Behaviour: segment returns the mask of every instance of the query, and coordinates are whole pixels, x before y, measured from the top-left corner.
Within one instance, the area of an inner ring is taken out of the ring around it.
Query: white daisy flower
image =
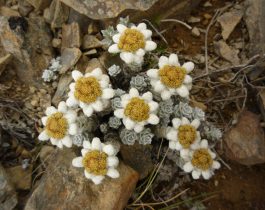
[[[70,91],[68,95],[69,97],[66,102],[67,106],[73,107],[78,105],[82,108],[85,115],[89,117],[95,112],[99,112],[104,110],[109,104],[110,98],[114,97],[114,91],[111,87],[109,78],[107,75],[103,74],[101,68],[95,68],[92,72],[84,74],[84,75],[80,72],[76,70],[72,71],[72,76],[75,82],[70,84]]]
[[[173,119],[172,122],[173,127],[169,127],[166,137],[169,141],[169,147],[170,149],[180,151],[180,155],[183,159],[184,158],[188,155],[190,149],[194,149],[199,143],[201,138],[200,136],[200,132],[198,131],[197,130],[200,125],[200,121],[198,119],[194,119],[191,123],[187,118],[183,117],[182,119],[176,118]]]
[[[170,57],[161,56],[159,60],[159,69],[151,69],[147,71],[147,75],[151,78],[151,84],[155,92],[160,93],[163,100],[167,100],[173,95],[179,95],[185,98],[189,96],[189,91],[192,86],[192,78],[189,74],[194,68],[194,62],[186,62],[181,66],[179,63],[177,54],[170,54]]]
[[[156,111],[158,107],[158,103],[152,100],[153,98],[152,94],[151,92],[147,92],[140,96],[138,90],[134,88],[130,88],[129,94],[124,94],[121,98],[121,104],[122,108],[114,111],[114,115],[119,118],[121,118],[127,130],[133,130],[138,133],[141,132],[146,124],[151,124],[155,125],[159,123],[159,119],[157,115],[156,116]]]
[[[183,169],[185,172],[192,173],[192,177],[195,179],[199,179],[201,175],[204,179],[210,179],[210,177],[214,174],[214,170],[219,169],[221,165],[220,164],[219,162],[215,160],[216,156],[216,154],[209,149],[208,145],[208,141],[204,139],[198,144],[196,149],[192,150],[191,149],[188,156],[189,158],[185,160],[188,161],[184,164]]]
[[[151,30],[148,30],[145,23],[141,23],[137,26],[133,26],[129,28],[127,28],[127,26],[120,24],[117,25],[118,34],[115,34],[113,37],[114,44],[109,47],[108,51],[111,53],[120,53],[120,56],[123,61],[128,64],[135,63],[140,64],[143,62],[143,58],[146,52],[147,51],[151,51],[157,48],[157,44],[151,40],[152,32]]]
[[[63,148],[63,144],[67,147],[72,147],[72,135],[76,135],[78,131],[78,127],[76,122],[77,114],[74,110],[69,109],[64,101],[63,101],[58,104],[58,109],[52,106],[48,107],[45,112],[46,116],[42,117],[41,121],[42,121],[43,125],[45,126],[43,131],[38,136],[39,140],[44,141],[50,140],[53,145],[55,145],[60,148]]]
[[[73,159],[72,164],[75,167],[81,167],[85,169],[84,173],[86,178],[92,180],[96,185],[101,183],[103,179],[104,179],[106,175],[112,178],[118,178],[120,175],[117,169],[115,168],[119,165],[119,160],[116,156],[117,152],[113,146],[109,144],[107,144],[101,143],[100,138],[94,137],[91,143],[88,141],[84,141],[83,144],[83,148],[81,151],[82,155],[81,157],[77,157]]]

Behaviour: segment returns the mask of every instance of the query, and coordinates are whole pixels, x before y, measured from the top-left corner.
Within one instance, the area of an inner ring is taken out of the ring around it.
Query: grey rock
[[[75,153],[69,149],[65,149],[60,151],[57,150],[50,160],[51,164],[48,165],[45,175],[42,177],[38,186],[34,191],[28,201],[25,207],[25,210],[45,210],[49,209],[72,210],[80,209],[87,210],[122,210],[126,205],[131,195],[135,188],[136,183],[138,180],[138,174],[132,169],[121,162],[117,168],[120,173],[120,177],[116,179],[105,178],[100,185],[96,185],[84,177],[84,169],[75,168],[71,164],[73,158],[76,157]]]
[[[7,64],[11,61],[11,56],[12,58],[11,54],[8,54],[3,57],[0,57],[0,77],[2,73],[4,71]]]
[[[79,48],[81,45],[81,38],[80,29],[78,23],[74,22],[70,24],[64,24],[62,27],[62,49],[67,48]]]
[[[258,116],[253,113],[248,111],[244,111],[241,115],[236,126],[231,129],[225,136],[224,140],[225,144],[225,152],[226,156],[235,161],[244,165],[251,165],[260,164],[265,162],[265,146],[264,131],[260,125],[260,121]]]
[[[52,99],[52,103],[56,105],[58,105],[60,101],[63,101],[61,100],[66,99],[68,90],[69,90],[69,86],[72,81],[72,77],[71,74],[65,74],[61,76],[58,84],[57,89]]]
[[[234,10],[227,12],[223,14],[219,17],[218,17],[217,21],[221,24],[222,30],[222,36],[224,40],[227,40],[232,32],[233,32],[235,28],[242,18],[243,16],[243,11],[241,10]]]
[[[42,17],[37,17],[26,19],[22,17],[0,17],[0,37],[1,43],[6,53],[9,53],[13,56],[12,63],[14,66],[17,74],[20,79],[24,82],[31,84],[39,85],[38,80],[41,76],[43,70],[47,68],[49,65],[50,60],[54,57],[53,49],[51,43],[51,34],[47,25]]]
[[[8,176],[5,171],[1,164],[0,165],[0,209],[3,210],[10,210],[14,209],[18,202],[16,193],[14,189],[12,184],[9,179]]]
[[[198,28],[197,27],[193,27],[192,32],[191,30],[192,34],[193,35],[197,37],[201,36],[200,35],[200,32]]]
[[[36,10],[42,10],[49,6],[51,2],[51,0],[27,0],[27,2],[33,6]]]
[[[95,36],[91,35],[85,35],[83,38],[82,45],[82,49],[89,49],[102,47],[102,44]]]
[[[28,14],[35,8],[25,0],[19,0],[18,3],[18,9],[19,13],[23,16],[28,16]]]
[[[64,48],[62,51],[61,58],[61,62],[62,68],[60,69],[60,73],[62,74],[69,70],[71,68],[77,63],[80,58],[82,54],[82,53],[79,48]]]

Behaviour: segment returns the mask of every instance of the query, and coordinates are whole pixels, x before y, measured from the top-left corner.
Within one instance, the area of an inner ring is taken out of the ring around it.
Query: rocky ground
[[[0,0],[0,155],[1,159],[0,172],[0,210],[23,209],[29,210],[50,209],[159,209],[163,210],[176,209],[209,209],[232,210],[265,209],[264,193],[265,155],[264,123],[265,115],[264,69],[265,37],[264,0],[240,0],[236,1],[226,0],[185,0],[175,1],[163,0],[135,1],[67,0]],[[222,167],[210,181],[195,181],[188,175],[180,171],[176,165],[175,153],[167,150],[167,143],[162,141],[146,146],[136,144],[132,146],[122,145],[120,155],[123,162],[119,167],[122,175],[118,180],[108,181],[99,187],[88,184],[86,179],[77,174],[69,165],[76,152],[72,150],[61,151],[47,144],[40,143],[36,138],[41,127],[40,119],[46,107],[57,104],[66,97],[67,89],[72,79],[70,73],[75,68],[88,72],[96,67],[107,68],[111,60],[106,53],[106,48],[101,41],[103,37],[101,31],[110,25],[114,26],[118,19],[128,15],[132,22],[144,21],[154,32],[154,40],[159,44],[154,56],[159,56],[163,53],[178,53],[181,59],[190,60],[195,63],[196,68],[193,74],[194,85],[191,94],[191,106],[200,108],[206,112],[207,120],[220,129],[224,137],[215,142],[215,148],[221,159]],[[44,70],[49,69],[51,60],[60,56],[60,68],[51,82],[45,82],[42,77]]]

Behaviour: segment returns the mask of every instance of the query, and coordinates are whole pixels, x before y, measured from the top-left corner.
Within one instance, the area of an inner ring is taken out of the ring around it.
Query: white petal
[[[173,66],[179,66],[179,63],[177,54],[170,54],[169,59],[169,64]]]
[[[165,90],[165,87],[159,79],[155,84],[154,89],[156,92],[161,92]]]
[[[185,117],[184,116],[181,120],[181,125],[189,125],[190,123],[190,121]]]
[[[153,112],[157,110],[158,106],[159,106],[157,102],[152,101],[148,103],[149,107],[150,107],[150,111]]]
[[[72,135],[76,135],[78,130],[78,127],[76,123],[71,123],[69,126],[69,133]]]
[[[210,179],[211,175],[210,171],[208,170],[206,171],[202,171],[202,174],[203,178],[207,180]]]
[[[192,162],[188,162],[183,166],[183,170],[188,173],[190,173],[194,168],[192,164],[190,163]]]
[[[57,143],[57,147],[61,149],[63,148],[62,140],[61,142],[60,139]]]
[[[80,78],[84,76],[83,75],[80,71],[75,70],[73,71],[72,72],[72,76],[75,81],[76,81]]]
[[[105,80],[100,80],[102,81],[99,81],[101,88],[104,89],[108,87],[109,87],[109,82]],[[103,76],[105,76],[104,74]]]
[[[102,74],[103,74],[101,69],[99,68],[94,69],[91,73],[91,76],[93,76],[97,78],[97,79],[101,79]]]
[[[201,174],[202,173],[196,170],[194,170],[193,169],[192,174],[193,179],[199,179],[199,178]]]
[[[45,116],[41,118],[42,123],[45,127],[46,125],[46,121],[47,123],[48,118],[49,117]]]
[[[191,123],[191,125],[197,129],[200,125],[200,121],[198,119],[194,119]]]
[[[172,141],[177,141],[178,140],[177,135],[177,131],[173,129],[172,129],[167,133],[166,137],[168,137],[166,138]]]
[[[213,152],[209,150],[210,156],[211,154],[212,159],[215,159],[216,157],[216,153]]]
[[[124,116],[124,109],[118,109],[114,111],[114,115],[118,118],[123,118]]]
[[[50,142],[51,140],[52,145],[56,145],[57,146],[59,141],[61,141],[53,138],[50,138]]]
[[[166,90],[163,90],[161,94],[161,96],[162,100],[166,100],[170,99],[171,95],[170,91]]]
[[[164,67],[164,65],[168,65],[169,63],[169,61],[167,57],[165,56],[161,56],[159,59],[159,67],[160,69]]]
[[[151,51],[157,48],[157,44],[155,42],[148,40],[147,42],[146,40],[145,47],[146,52],[147,51]]]
[[[119,46],[118,48],[118,44],[114,44],[110,46],[108,50],[109,53],[119,53],[120,51]]]
[[[69,136],[65,136],[61,141],[62,141],[62,144],[69,148],[72,147],[72,141],[70,137]]]
[[[58,110],[59,112],[66,113],[67,111],[67,106],[65,102],[63,101],[61,101],[58,106]]]
[[[91,145],[91,147],[92,149],[101,151],[102,148],[100,139],[96,137],[94,138],[93,139]]]
[[[204,148],[208,148],[208,141],[205,139],[203,139],[200,144],[201,147]]]
[[[117,167],[119,163],[119,159],[115,156],[110,156],[112,157],[108,157],[107,160],[107,165],[110,167]]]
[[[101,183],[104,178],[104,176],[94,176],[92,179],[92,181],[95,182],[93,183],[97,185]]]
[[[118,171],[117,170],[113,168],[109,168],[107,172],[107,176],[111,177],[112,178],[118,178],[120,176]]]
[[[139,95],[139,93],[137,89],[135,88],[131,88],[129,92],[130,97],[138,97]]]
[[[48,117],[49,116],[57,112],[58,112],[56,108],[52,106],[48,107],[47,106],[45,113]]]
[[[182,81],[186,84],[192,83],[192,77],[189,75],[185,75],[184,81]]]
[[[148,123],[153,124],[151,125],[155,125],[159,123],[159,118],[156,116],[158,115],[152,114],[151,113],[148,119]]]
[[[137,29],[140,30],[145,30],[147,28],[145,23],[140,23],[139,25],[138,23]]]
[[[116,150],[115,149],[112,145],[108,144],[108,145],[103,146],[103,151],[110,156],[112,156],[116,154]]]
[[[133,62],[134,61],[134,57],[132,53],[128,52],[121,52],[120,55],[121,58],[124,62],[129,64]]]
[[[105,88],[107,89],[103,89],[103,91],[102,98],[107,99],[113,98],[115,93],[114,94],[114,90],[111,88]]]
[[[97,100],[97,101],[91,104],[93,108],[96,112],[99,112],[103,110],[103,105],[101,101],[99,100]]]
[[[75,100],[77,99],[73,96],[70,96],[66,101],[67,106],[72,107],[79,105],[78,104],[78,100]]]
[[[72,110],[68,110],[66,114],[64,115],[68,122],[68,123],[72,123],[76,121],[77,115],[76,111]]]
[[[144,50],[140,48],[140,50],[139,48],[136,52],[136,55],[142,57],[145,55],[145,51]]]
[[[69,85],[70,90],[74,92],[75,90],[75,84],[77,83],[74,82]]]
[[[139,133],[143,131],[144,127],[143,125],[137,124],[136,124],[134,128],[134,131],[137,133]]]
[[[112,38],[115,43],[119,43],[119,41],[121,34],[115,34]]]
[[[143,62],[143,56],[139,56],[135,54],[133,57],[134,58],[133,62],[137,64],[142,64]]]
[[[127,27],[126,26],[122,24],[118,24],[117,27],[117,29],[119,33],[123,33],[125,29],[126,31]]]
[[[213,161],[213,163],[212,167],[215,169],[219,169],[221,166],[221,164],[217,161]]]
[[[142,32],[145,38],[146,39],[150,39],[152,35],[152,31],[150,30],[144,30],[140,31]]]
[[[87,149],[81,149],[82,158],[83,157],[88,153],[86,152],[90,151]]]
[[[92,179],[94,176],[94,175],[90,173],[85,170],[84,173],[86,178],[88,179]]]
[[[83,167],[82,160],[84,159],[81,157],[77,157],[72,160],[72,165],[75,167]]]
[[[176,148],[176,141],[169,141],[169,148],[173,150],[177,149]]]
[[[50,138],[45,130],[43,131],[39,134],[38,139],[41,141],[46,141],[50,139],[48,138]]]
[[[152,101],[153,97],[152,93],[148,91],[149,92],[144,93],[142,96],[142,98],[149,102],[150,101]]]
[[[182,145],[178,142],[176,142],[176,150],[180,151],[181,150],[183,149]]]
[[[187,159],[189,156],[189,150],[187,149],[184,149],[180,150],[180,155],[183,159]]]
[[[93,114],[93,110],[91,106],[86,106],[88,107],[83,108],[83,111],[86,116],[89,117]]]
[[[184,85],[181,85],[180,87],[176,89],[177,92],[180,96],[185,98],[189,96],[189,92],[188,88]]]
[[[151,69],[147,71],[147,75],[152,78],[157,79],[158,77],[158,69]]]
[[[173,127],[177,129],[181,124],[182,121],[178,118],[174,118],[172,121]]]
[[[183,64],[182,67],[186,69],[187,73],[190,73],[194,68],[194,63],[192,62],[187,62]]]
[[[123,119],[123,122],[127,130],[132,130],[135,126],[135,122],[128,118],[124,118],[126,119]]]
[[[84,142],[83,140],[83,148],[87,149],[91,149],[91,143],[90,142],[85,140]]]

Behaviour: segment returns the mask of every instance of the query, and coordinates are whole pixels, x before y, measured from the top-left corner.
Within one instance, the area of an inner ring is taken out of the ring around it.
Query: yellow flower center
[[[92,77],[82,77],[76,81],[75,88],[74,96],[79,100],[85,103],[92,103],[96,101],[98,97],[102,95],[102,90],[100,85],[97,79],[96,78],[91,76]]]
[[[48,135],[49,136],[56,139],[61,139],[64,137],[65,137],[68,127],[68,123],[66,119],[61,112],[57,112],[48,117],[47,121],[46,126],[45,128]]]
[[[196,139],[197,135],[196,130],[193,126],[189,125],[181,125],[180,127],[179,125],[178,131],[178,135],[179,143],[185,148],[189,148],[191,144],[193,144]]]
[[[107,171],[107,157],[108,157],[106,153],[98,151],[99,150],[95,150],[88,152],[85,156],[82,161],[84,167],[86,171],[95,175],[106,175]]]
[[[200,149],[196,150],[193,154],[192,161],[191,161],[193,166],[202,170],[207,170],[212,166],[213,160],[207,149]]]
[[[144,36],[139,30],[135,29],[126,29],[122,34],[120,37],[118,45],[119,49],[130,52],[134,52],[141,48],[144,48],[145,46],[145,40]]]
[[[149,114],[150,108],[149,106],[144,100],[137,97],[133,97],[127,105],[124,111],[125,116],[126,116],[133,120],[133,121],[140,122],[148,119],[149,118]]]
[[[181,86],[184,80],[186,73],[186,69],[182,67],[176,66],[165,65],[164,67],[159,70],[159,74],[161,82],[166,86],[170,88],[177,88]]]

